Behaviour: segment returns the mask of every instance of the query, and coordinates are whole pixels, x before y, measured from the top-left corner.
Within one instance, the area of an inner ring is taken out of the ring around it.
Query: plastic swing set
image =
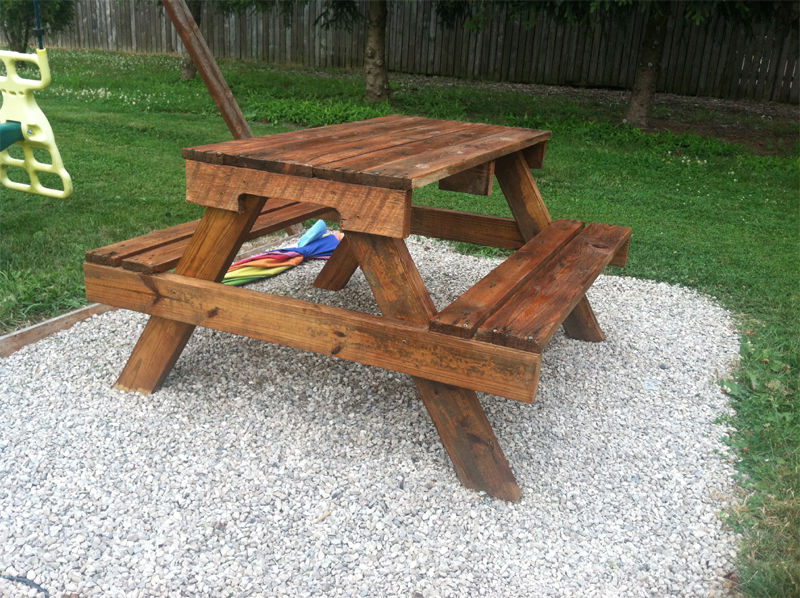
[[[65,168],[55,141],[54,135],[48,120],[36,102],[33,92],[44,89],[51,84],[51,76],[47,54],[42,42],[42,31],[37,0],[34,0],[36,26],[37,54],[30,54],[7,51],[0,51],[0,59],[5,64],[6,76],[0,76],[0,90],[3,102],[0,108],[0,184],[10,189],[48,197],[61,199],[69,197],[73,190],[71,178]],[[16,62],[29,62],[38,66],[41,76],[40,80],[27,79],[19,76],[16,69]],[[63,190],[46,187],[40,180],[39,173],[50,173],[59,176],[62,182]],[[27,172],[30,183],[13,182],[8,175],[9,167],[21,168]],[[38,161],[34,153],[35,147],[48,152],[52,160],[49,164]],[[19,159],[10,156],[8,149],[14,144],[21,146],[25,158]]]

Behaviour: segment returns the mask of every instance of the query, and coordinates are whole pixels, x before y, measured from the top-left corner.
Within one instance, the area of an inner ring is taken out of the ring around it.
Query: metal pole
[[[34,11],[35,15],[35,28],[34,33],[36,37],[38,49],[43,51],[43,43],[42,38],[44,31],[41,26],[40,14],[39,9],[38,0],[33,0]]]

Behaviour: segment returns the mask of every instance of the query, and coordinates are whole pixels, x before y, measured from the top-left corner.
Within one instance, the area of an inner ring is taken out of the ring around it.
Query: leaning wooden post
[[[169,17],[231,133],[235,139],[244,139],[253,137],[252,132],[228,86],[218,66],[214,57],[201,34],[184,0],[162,0],[163,5]]]
[[[182,41],[194,64],[234,139],[246,139],[254,136],[224,78],[191,13],[184,0],[161,0],[165,10]],[[287,235],[295,234],[301,230],[301,225],[294,225],[286,228]]]

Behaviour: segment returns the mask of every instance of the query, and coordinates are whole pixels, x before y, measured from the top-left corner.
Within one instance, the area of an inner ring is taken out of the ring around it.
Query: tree
[[[490,15],[506,10],[509,18],[520,18],[524,26],[531,27],[539,15],[545,13],[560,22],[579,23],[594,21],[603,17],[621,19],[629,18],[633,10],[639,10],[647,14],[632,90],[624,114],[627,123],[638,128],[650,128],[656,85],[659,76],[668,20],[672,17],[685,18],[699,24],[716,13],[726,20],[751,25],[774,18],[782,19],[797,26],[797,3],[766,0],[692,0],[682,3],[666,0],[641,0],[637,2],[630,0],[542,0],[534,2],[523,0],[437,0],[436,12],[447,26],[461,25],[478,30],[484,27]]]
[[[388,67],[386,59],[386,27],[388,16],[388,9],[386,0],[370,0],[367,18],[367,33],[365,55],[365,100],[379,102],[388,101],[390,93],[388,74]]]
[[[12,51],[23,53],[27,51],[29,40],[35,27],[35,17],[33,3],[29,0],[0,0],[0,27]],[[75,7],[76,0],[39,0],[39,8],[42,27],[47,35],[53,34],[67,29],[71,26],[76,14]]]
[[[666,39],[667,23],[670,17],[678,18],[682,17],[698,24],[710,18],[715,13],[727,21],[747,24],[751,34],[753,25],[796,11],[797,2],[726,0],[691,0],[686,3],[683,14],[678,13],[679,7],[678,3],[660,0],[651,0],[647,2],[640,2],[641,10],[647,10],[648,14],[631,92],[624,116],[626,123],[638,128],[650,128],[656,87],[661,67],[661,60]],[[606,2],[600,7],[608,12],[614,9],[613,2]],[[794,22],[796,27],[797,15],[786,23]],[[618,7],[622,4],[621,0],[614,0]]]
[[[367,29],[364,66],[366,79],[365,100],[379,102],[388,101],[390,92],[386,56],[386,26],[388,14],[388,0],[370,0],[366,16],[360,12],[358,0],[324,0],[321,15],[314,21],[324,29],[332,28],[350,30],[359,22],[366,19]],[[310,0],[229,0],[219,5],[224,12],[241,14],[251,7],[260,12],[277,11],[283,15],[286,25],[290,27],[294,6],[304,7]]]

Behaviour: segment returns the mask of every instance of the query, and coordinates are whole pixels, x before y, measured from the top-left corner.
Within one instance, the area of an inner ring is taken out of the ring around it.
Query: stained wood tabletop
[[[431,119],[404,115],[390,115],[369,120],[297,131],[255,138],[229,141],[184,149],[182,155],[187,160],[232,166],[297,176],[320,178],[339,182],[406,190],[417,188],[543,142],[551,137],[550,131]]]

